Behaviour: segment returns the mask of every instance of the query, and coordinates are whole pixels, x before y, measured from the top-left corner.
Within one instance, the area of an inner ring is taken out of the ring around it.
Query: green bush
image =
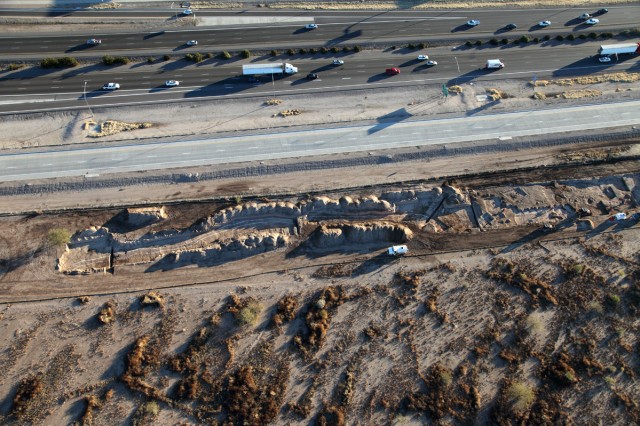
[[[102,57],[102,63],[105,65],[124,65],[129,63],[129,59],[125,57],[121,56],[115,57],[108,55],[106,55]]]
[[[360,52],[362,49],[359,45],[355,45],[353,48],[353,51],[356,52]]]
[[[420,42],[422,43],[418,43],[420,44],[418,45],[420,49],[423,49],[427,48],[427,43],[425,42]]]
[[[147,59],[147,63],[152,64],[155,60],[156,59],[152,57],[148,57]]]
[[[220,58],[225,59],[231,59],[232,57],[232,56],[228,51],[224,51],[219,54]]]
[[[212,59],[214,56],[212,52],[208,52],[206,55],[207,60],[208,59]]]
[[[189,53],[185,55],[185,59],[188,60],[192,61],[196,63],[202,62],[204,60],[204,56],[200,53],[199,52],[197,53]]]
[[[416,45],[412,43],[410,43],[406,46],[410,49],[415,49],[416,47]]]
[[[472,47],[473,43],[472,42],[468,40],[468,41],[465,42],[465,46],[468,47]]]
[[[507,387],[506,394],[513,412],[517,413],[521,413],[529,409],[535,399],[535,391],[524,383],[520,382],[516,382]]]
[[[562,41],[564,40],[564,36],[560,35],[557,35],[556,38],[557,41]]]
[[[608,293],[607,295],[607,299],[606,299],[609,304],[614,306],[619,304],[621,301],[621,297],[613,293]]]
[[[590,32],[588,36],[590,37],[588,38],[595,39],[597,38],[597,34],[594,32]]]
[[[336,46],[335,46],[331,48],[331,52],[333,53],[337,53],[341,50]]]
[[[503,45],[509,44],[508,43],[508,39],[504,38],[506,39],[503,39],[499,42]]]
[[[534,43],[539,43],[540,41],[541,40],[537,37],[536,36],[533,40]]]
[[[171,59],[170,55],[166,54],[163,57],[164,60],[167,61]]]
[[[292,49],[288,49],[287,52],[287,54],[291,56],[295,55],[295,51]]]
[[[305,48],[301,48],[300,50],[299,48],[299,53],[303,55],[303,54],[307,54],[308,52],[309,51]]]
[[[270,54],[273,58],[274,57],[278,56],[278,51],[276,50],[271,50]]]
[[[573,41],[574,39],[575,41],[575,36],[574,34],[570,34],[567,36],[567,40]]]
[[[317,54],[319,52],[318,48],[311,48],[310,51],[311,54]]]
[[[320,50],[321,52],[321,53],[325,54],[329,52],[329,49],[327,47],[323,46],[323,48],[322,46]]]
[[[544,41],[548,41],[550,40],[550,36],[549,35],[545,35],[543,38]]]
[[[623,37],[627,37],[631,36],[631,31],[627,29],[628,30],[625,30],[621,31],[618,35]]]
[[[72,235],[71,232],[64,228],[56,228],[49,231],[47,238],[51,245],[56,246],[69,243]]]
[[[251,52],[249,50],[245,49],[246,50],[242,50],[241,54],[243,58],[247,59],[247,58],[251,57]]]
[[[347,53],[352,49],[348,46],[344,46],[342,50],[343,52]]]
[[[499,41],[495,38],[493,38],[489,40],[489,44],[493,45],[495,46],[499,44]]]
[[[579,37],[582,41],[583,40],[587,39],[587,35],[585,34],[580,34]]]
[[[259,315],[262,310],[262,305],[257,301],[250,301],[247,306],[241,309],[235,313],[235,318],[239,326],[254,325]]]
[[[55,68],[70,67],[74,67],[78,65],[78,61],[72,57],[61,57],[57,58],[44,58],[40,63],[41,68]]]
[[[474,46],[480,46],[482,45],[482,41],[480,40],[476,40],[474,44],[476,45]]]
[[[528,35],[524,35],[520,37],[520,41],[523,43],[528,43],[532,40],[531,37],[527,36]]]
[[[7,65],[7,69],[10,71],[14,71],[25,67],[27,65],[23,63],[11,63]]]

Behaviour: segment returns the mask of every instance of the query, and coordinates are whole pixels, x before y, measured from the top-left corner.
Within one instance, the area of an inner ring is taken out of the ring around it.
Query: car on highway
[[[198,44],[197,40],[190,40],[185,44],[188,46],[193,46],[198,45]]]
[[[600,9],[593,14],[595,15],[600,15],[608,13],[608,9],[606,8],[602,8]]]
[[[433,60],[430,60],[426,62],[426,65],[429,66],[434,66],[438,64],[437,61]]]
[[[424,61],[429,59],[428,55],[418,55],[417,60],[420,61]]]
[[[316,24],[308,24],[304,27],[307,29],[317,29],[318,27],[318,25]]]
[[[180,85],[180,82],[175,80],[169,80],[165,82],[165,86],[168,87],[175,87]]]
[[[551,21],[545,20],[546,21],[541,21],[537,24],[541,27],[547,27],[551,25]]]
[[[91,46],[98,45],[102,43],[102,41],[103,40],[99,39],[91,38],[93,39],[88,39],[86,42],[86,44]]]
[[[332,63],[334,65],[344,65],[344,60],[336,59],[334,59]]]
[[[318,78],[318,74],[316,73],[308,73],[306,77],[307,80],[314,80]]]
[[[592,18],[585,21],[585,24],[590,25],[595,25],[599,23],[599,19],[595,18]]]
[[[510,23],[508,24],[504,27],[506,31],[507,30],[512,30],[517,28],[517,25],[513,23]]]
[[[579,19],[586,20],[591,18],[592,16],[588,13],[584,13],[579,16]]]
[[[477,26],[481,23],[480,22],[479,20],[470,20],[466,22],[466,25],[473,27]]]
[[[612,61],[610,60],[612,60],[610,56],[600,56],[598,59],[598,61],[602,63],[607,63]]]
[[[105,84],[102,86],[102,90],[116,90],[120,88],[120,85],[117,83],[110,82],[110,83]]]
[[[185,15],[189,15],[193,14],[193,11],[190,9],[187,9],[183,10],[182,14]]]
[[[389,75],[395,75],[400,74],[400,70],[401,69],[393,67],[395,68],[387,68],[385,71],[386,74]]]

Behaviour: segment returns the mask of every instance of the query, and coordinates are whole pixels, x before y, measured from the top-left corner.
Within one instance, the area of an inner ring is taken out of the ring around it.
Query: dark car
[[[595,15],[600,15],[608,13],[608,9],[604,8],[600,9],[593,14]]]
[[[513,23],[509,23],[511,24],[507,24],[505,27],[506,30],[512,30],[517,28],[517,25]]]
[[[306,77],[307,80],[314,80],[318,78],[318,74],[314,73],[309,73]]]

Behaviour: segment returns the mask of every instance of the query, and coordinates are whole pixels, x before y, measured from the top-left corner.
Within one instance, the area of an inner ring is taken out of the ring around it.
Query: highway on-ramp
[[[98,148],[75,148],[67,150],[21,153],[0,156],[0,181],[14,181],[60,177],[83,176],[90,178],[101,174],[212,165],[238,162],[255,161],[407,147],[421,147],[438,144],[448,146],[462,142],[495,140],[496,144],[514,137],[573,131],[593,130],[621,126],[640,125],[640,101],[624,102],[506,113],[486,114],[490,108],[499,106],[499,102],[468,112],[465,117],[410,122],[411,110],[398,111],[399,116],[404,114],[405,121],[381,122],[373,125],[332,128],[281,133],[268,133],[234,137],[212,138],[175,142],[128,145]],[[435,98],[411,107],[417,110],[433,102],[447,102],[442,98]]]

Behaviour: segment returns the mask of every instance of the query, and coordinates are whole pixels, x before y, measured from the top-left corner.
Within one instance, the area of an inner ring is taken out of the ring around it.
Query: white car
[[[480,21],[478,20],[470,20],[465,23],[469,26],[470,26],[474,27],[480,24]]]
[[[117,83],[111,83],[113,82],[103,85],[102,90],[116,90],[120,88],[120,85]]]
[[[551,22],[549,21],[541,21],[537,24],[541,27],[546,27],[551,25]]]
[[[417,58],[417,60],[422,61],[427,60],[429,59],[428,55],[419,55]]]
[[[592,17],[589,13],[584,13],[579,16],[579,19],[583,19],[584,20],[588,19]]]
[[[344,60],[336,59],[334,59],[332,63],[334,65],[344,65]]]
[[[180,82],[175,80],[169,80],[165,82],[165,86],[168,87],[175,87],[180,85]]]
[[[607,63],[612,61],[610,60],[612,60],[610,56],[601,56],[597,59],[602,63]]]
[[[186,9],[182,11],[183,15],[189,15],[193,14],[193,11],[190,9]]]
[[[98,45],[102,43],[102,40],[100,39],[91,38],[93,39],[88,39],[86,43],[88,45]]]
[[[318,27],[318,25],[316,24],[308,24],[304,27],[307,29],[317,29]]]
[[[185,44],[188,46],[193,46],[198,45],[198,44],[197,40],[190,40]]]
[[[429,66],[434,66],[438,64],[437,61],[433,60],[430,60],[426,62],[426,65]]]
[[[599,19],[595,18],[592,18],[585,21],[585,24],[590,25],[594,25],[599,23]]]

